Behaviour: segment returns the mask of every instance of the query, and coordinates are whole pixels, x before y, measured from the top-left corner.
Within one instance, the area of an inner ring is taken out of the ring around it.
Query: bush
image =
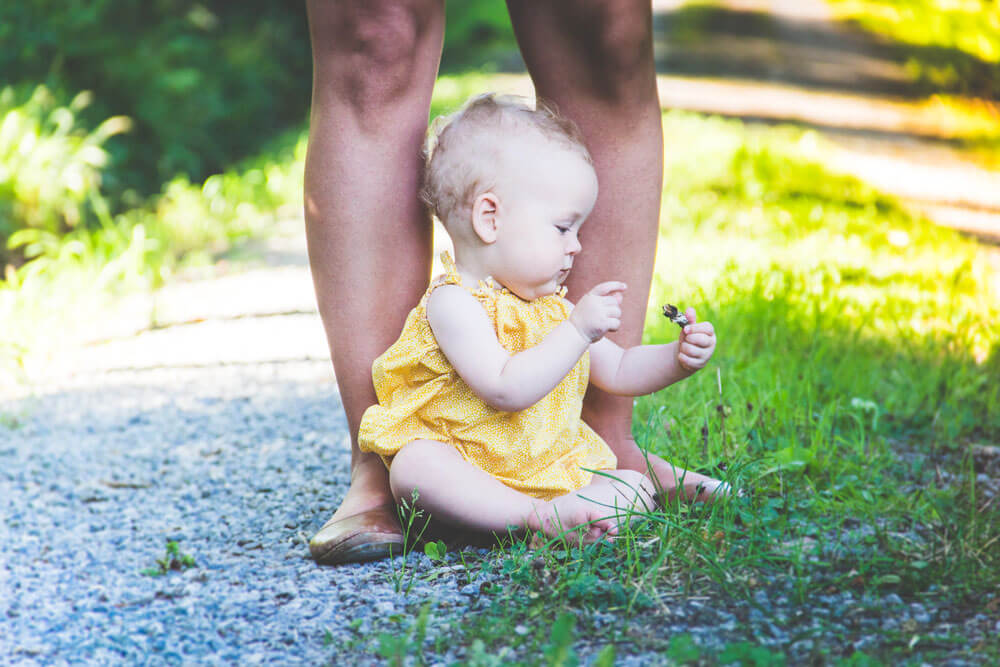
[[[95,101],[85,119],[89,123],[120,113],[135,119],[135,130],[126,141],[109,146],[115,168],[106,174],[104,187],[116,197],[131,187],[142,196],[159,191],[162,184],[182,172],[195,181],[223,170],[241,157],[259,152],[261,144],[304,119],[309,102],[311,70],[305,3],[278,3],[254,0],[232,3],[221,0],[153,0],[145,3],[137,0],[32,0],[0,3],[0,68],[14,84],[32,85],[44,81],[54,90],[93,90]]]
[[[259,0],[234,3],[223,0],[66,0],[27,0],[0,3],[0,68],[10,84],[33,86],[44,81],[52,91],[93,90],[93,102],[83,119],[92,126],[107,116],[126,115],[136,124],[126,141],[116,141],[107,147],[113,159],[102,184],[114,203],[131,189],[141,197],[158,192],[164,183],[181,173],[198,182],[248,156],[258,154],[266,142],[304,121],[309,108],[312,68],[305,2],[281,3]],[[449,6],[444,66],[453,70],[475,66],[496,69],[490,58],[517,49],[502,0],[473,0]]]
[[[7,250],[7,239],[18,230],[25,228],[60,234],[87,221],[95,197],[100,197],[102,170],[107,164],[109,156],[103,146],[107,138],[130,129],[129,119],[119,116],[105,120],[91,131],[79,124],[78,115],[91,101],[90,93],[79,93],[66,105],[60,105],[46,86],[39,86],[24,100],[19,102],[17,93],[9,86],[0,93],[0,262],[20,263],[21,257],[14,257]]]
[[[515,65],[520,68],[517,52],[517,46],[505,3],[501,0],[468,0],[448,6],[445,41],[442,57],[441,72],[454,73],[476,67],[486,71],[498,71]]]

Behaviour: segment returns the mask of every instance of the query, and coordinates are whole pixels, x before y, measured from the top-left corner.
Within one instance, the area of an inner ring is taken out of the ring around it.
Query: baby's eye
[[[571,231],[572,228],[567,226],[558,226],[557,224],[557,230],[558,228],[560,234],[565,234]]]

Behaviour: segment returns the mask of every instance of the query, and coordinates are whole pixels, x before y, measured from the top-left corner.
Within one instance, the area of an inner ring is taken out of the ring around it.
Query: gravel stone
[[[910,605],[910,614],[914,621],[921,624],[929,624],[932,620],[931,615],[922,604],[916,603]]]
[[[887,605],[893,607],[900,607],[904,605],[903,601],[896,593],[891,593],[883,598],[883,602]]]

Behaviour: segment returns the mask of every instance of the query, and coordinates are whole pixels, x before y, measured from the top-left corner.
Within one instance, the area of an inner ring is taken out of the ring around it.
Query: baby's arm
[[[678,341],[664,345],[642,345],[624,349],[605,337],[591,346],[591,381],[601,389],[610,393],[632,396],[649,394],[685,378],[705,366],[713,354],[715,346],[715,335],[713,326],[708,322],[697,322],[695,310],[689,308],[686,313],[690,323],[682,330]]]
[[[571,318],[557,326],[538,344],[512,356],[501,346],[487,314],[477,300],[463,288],[452,285],[443,285],[432,292],[427,304],[427,318],[441,351],[470,388],[488,404],[499,410],[510,412],[526,409],[550,392],[570,371],[595,338],[617,329],[620,324],[620,290],[624,289],[623,283],[601,283],[583,298]]]

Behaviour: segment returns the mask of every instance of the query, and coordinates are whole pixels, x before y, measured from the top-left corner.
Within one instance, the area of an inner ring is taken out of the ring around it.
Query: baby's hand
[[[578,301],[569,318],[586,340],[592,343],[597,341],[610,331],[617,331],[620,326],[622,294],[627,287],[625,283],[614,281],[610,281],[599,284],[593,288]]]
[[[689,308],[685,311],[689,324],[683,327],[678,340],[678,363],[686,370],[692,373],[706,366],[714,352],[716,341],[713,325],[709,322],[698,322],[694,308]]]

